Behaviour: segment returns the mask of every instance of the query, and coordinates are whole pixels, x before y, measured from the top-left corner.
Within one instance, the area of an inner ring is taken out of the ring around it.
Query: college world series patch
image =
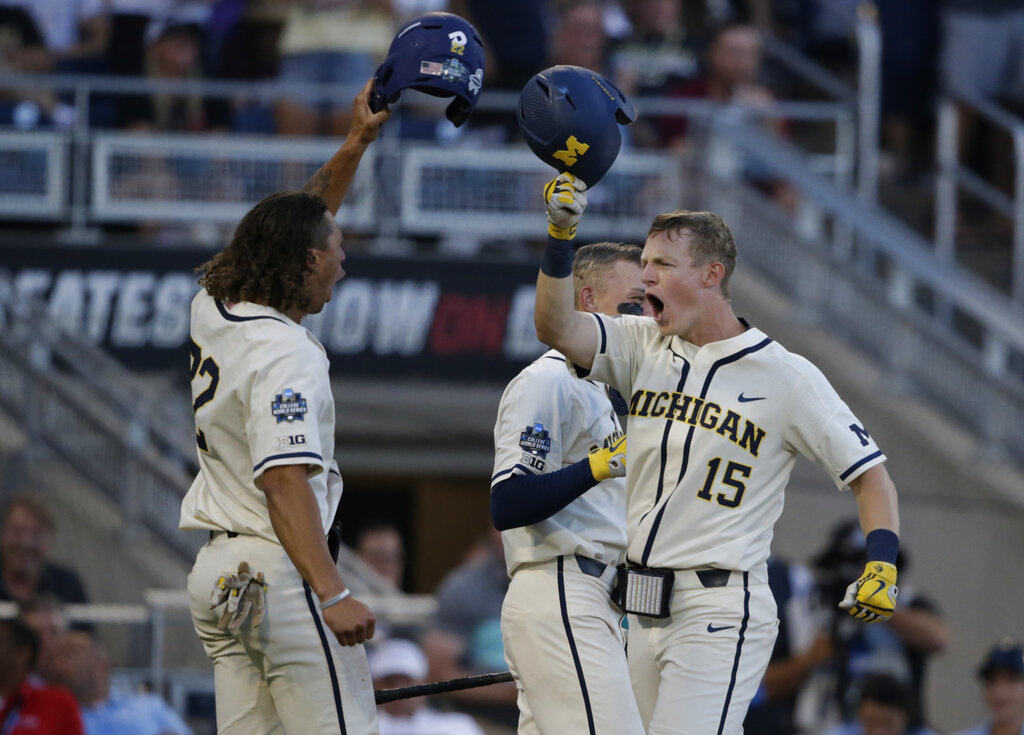
[[[519,444],[524,451],[535,456],[546,457],[551,448],[550,434],[541,423],[537,423],[531,426],[527,426],[520,436]]]
[[[302,421],[307,411],[307,403],[300,393],[294,392],[290,389],[285,389],[282,393],[276,395],[271,407],[273,415],[276,417],[277,423],[287,422]]]

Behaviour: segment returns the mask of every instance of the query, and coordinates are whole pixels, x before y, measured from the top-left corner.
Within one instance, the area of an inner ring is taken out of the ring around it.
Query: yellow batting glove
[[[614,477],[624,477],[626,472],[626,454],[627,446],[625,434],[616,437],[614,433],[605,439],[603,447],[592,449],[588,456],[591,471],[595,480],[599,482]]]
[[[898,588],[896,584],[897,572],[895,565],[887,562],[869,561],[862,576],[848,586],[844,600],[838,604],[840,608],[848,610],[849,614],[859,620],[870,623],[889,619],[893,613],[897,604]]]
[[[575,238],[577,226],[587,205],[586,186],[584,182],[571,174],[562,173],[546,184],[543,193],[547,211],[549,234],[556,239],[569,240]]]

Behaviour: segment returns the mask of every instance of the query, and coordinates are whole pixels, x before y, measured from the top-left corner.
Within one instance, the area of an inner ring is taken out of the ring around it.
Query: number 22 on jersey
[[[189,347],[190,359],[190,366],[189,370],[190,380],[209,378],[207,386],[197,395],[193,403],[193,413],[197,412],[201,407],[213,399],[219,383],[219,367],[211,357],[203,358],[201,347],[191,338]],[[204,432],[197,427],[196,441],[200,450],[209,453],[209,449]]]

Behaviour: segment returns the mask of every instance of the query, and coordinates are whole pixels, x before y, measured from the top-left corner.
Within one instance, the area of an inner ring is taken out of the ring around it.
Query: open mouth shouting
[[[646,295],[646,299],[651,306],[653,316],[656,322],[660,324],[664,311],[664,303],[657,297],[648,292]]]

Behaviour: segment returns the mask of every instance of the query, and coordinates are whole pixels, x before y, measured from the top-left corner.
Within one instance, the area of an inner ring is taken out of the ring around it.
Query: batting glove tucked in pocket
[[[239,564],[237,574],[221,574],[215,582],[211,595],[211,609],[225,603],[225,608],[218,622],[217,629],[233,631],[239,628],[251,614],[253,628],[257,626],[263,621],[266,610],[265,594],[267,586],[262,572],[253,575],[248,563],[244,561]]]

